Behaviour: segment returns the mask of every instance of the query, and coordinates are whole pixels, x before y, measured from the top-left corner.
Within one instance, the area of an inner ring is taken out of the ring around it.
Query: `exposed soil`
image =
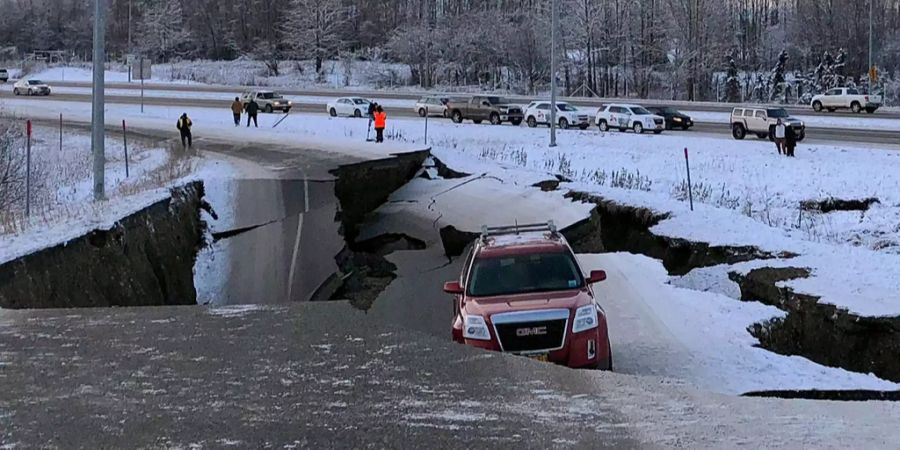
[[[823,200],[809,200],[801,202],[801,210],[806,211],[814,211],[822,213],[827,213],[835,211],[867,211],[873,204],[880,203],[879,199],[875,198],[843,200],[843,199],[828,198]]]
[[[878,318],[857,316],[835,306],[819,302],[819,297],[797,293],[790,288],[776,286],[780,282],[810,275],[806,268],[765,268],[753,270],[745,274],[731,273],[729,277],[740,285],[742,300],[761,301],[787,312],[786,317],[755,324],[748,330],[759,340],[762,347],[781,354],[790,355],[800,355],[822,364],[864,373],[873,373],[880,377],[894,381],[900,381],[900,332],[900,318]]]
[[[184,305],[197,304],[193,280],[193,268],[196,256],[203,244],[204,224],[200,217],[201,208],[208,207],[203,200],[204,190],[202,182],[194,182],[171,190],[171,196],[121,220],[107,230],[99,229],[71,241],[33,253],[0,266],[0,307],[13,309],[167,305]]]

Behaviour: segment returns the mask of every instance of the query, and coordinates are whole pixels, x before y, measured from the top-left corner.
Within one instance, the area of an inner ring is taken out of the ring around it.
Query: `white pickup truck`
[[[823,109],[833,113],[837,109],[849,109],[855,113],[859,113],[864,110],[868,113],[874,113],[882,104],[882,96],[878,95],[861,94],[857,89],[851,88],[831,88],[823,94],[817,95],[812,99],[811,106],[817,112],[821,112]]]

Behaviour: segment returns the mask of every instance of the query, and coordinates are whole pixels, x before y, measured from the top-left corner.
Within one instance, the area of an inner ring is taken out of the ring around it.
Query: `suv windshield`
[[[577,111],[577,108],[568,104],[564,103],[559,103],[558,105],[557,103],[558,110],[563,111],[569,112],[573,112]]]
[[[557,252],[475,259],[468,285],[468,296],[481,297],[564,290],[580,288],[584,285],[584,280],[571,254],[567,252]]]
[[[646,109],[642,107],[631,107],[630,109],[632,110],[633,114],[638,115],[650,115],[651,113]]]
[[[275,93],[271,92],[266,92],[268,93],[263,93],[261,94],[261,98],[266,99],[274,99],[281,98],[281,96]]]
[[[773,109],[767,109],[767,114],[769,118],[787,118],[788,114],[785,109],[781,108],[777,108]]]

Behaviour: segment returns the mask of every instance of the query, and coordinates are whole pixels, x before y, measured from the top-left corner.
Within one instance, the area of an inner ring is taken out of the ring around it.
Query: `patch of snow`
[[[233,306],[229,306],[213,307],[207,308],[207,313],[212,316],[227,318],[237,318],[246,316],[254,312],[267,310],[269,307],[262,305],[235,305]]]

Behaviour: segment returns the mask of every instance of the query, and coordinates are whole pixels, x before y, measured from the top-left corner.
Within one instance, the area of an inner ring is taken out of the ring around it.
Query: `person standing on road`
[[[373,115],[374,117],[374,124],[376,132],[376,143],[383,143],[384,139],[383,135],[386,124],[386,114],[380,105],[377,106]]]
[[[794,157],[794,153],[797,142],[797,134],[793,126],[787,126],[785,132],[785,141],[784,154],[789,157]]]
[[[775,126],[775,143],[779,154],[785,154],[784,143],[785,145],[785,126],[781,118],[779,118]]]
[[[246,110],[248,115],[247,127],[250,127],[251,119],[254,124],[254,126],[258,128],[258,124],[257,117],[259,110],[259,106],[255,99],[251,98],[246,106]]]
[[[241,117],[243,109],[243,106],[240,100],[237,96],[231,106],[232,114],[233,112],[234,123],[237,128],[240,124]]]
[[[179,118],[176,126],[180,133],[181,141],[184,148],[190,148],[192,145],[192,135],[191,131],[192,123],[191,119],[188,117],[187,113],[183,113],[181,117]]]

